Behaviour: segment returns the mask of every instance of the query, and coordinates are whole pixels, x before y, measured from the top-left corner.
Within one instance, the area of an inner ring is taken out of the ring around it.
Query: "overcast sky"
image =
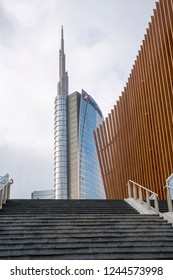
[[[69,74],[69,92],[85,90],[95,99],[105,116],[109,113],[118,99],[127,81],[130,72],[155,6],[155,0],[0,0],[0,175],[10,174],[14,181],[12,188],[12,198],[30,198],[31,192],[35,190],[53,189],[53,159],[54,137],[54,100],[57,92],[58,72],[58,55],[60,44],[60,33],[61,25],[65,26],[64,30],[66,61],[66,68]]]

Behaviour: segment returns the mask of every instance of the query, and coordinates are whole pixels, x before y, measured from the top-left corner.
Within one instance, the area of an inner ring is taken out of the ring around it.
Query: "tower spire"
[[[58,95],[68,95],[68,75],[65,69],[65,61],[64,44],[64,37],[63,26],[61,26],[61,47],[59,51],[59,74],[58,91]]]
[[[61,27],[61,39],[63,39],[63,24]]]
[[[64,41],[63,30],[63,26],[61,26],[61,52],[64,53]]]

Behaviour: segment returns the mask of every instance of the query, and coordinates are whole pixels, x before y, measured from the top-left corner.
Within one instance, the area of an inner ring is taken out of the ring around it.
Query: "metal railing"
[[[166,187],[167,191],[167,199],[168,211],[171,212],[173,211],[173,208],[171,196],[171,190],[173,190],[173,187],[171,187],[167,185],[163,188],[165,189]]]
[[[9,178],[8,174],[2,177],[1,175],[0,180],[1,181],[0,184],[1,182],[0,187],[0,209],[2,209],[3,203],[4,205],[9,198],[10,198],[10,194],[11,184],[13,184],[13,179],[7,180],[8,176]]]
[[[147,208],[149,211],[151,208],[150,198],[151,194],[155,199],[154,200],[154,207],[156,214],[159,214],[159,208],[158,199],[158,195],[154,192],[135,182],[131,180],[129,180],[127,184],[128,188],[128,192],[129,198],[133,198],[135,200],[139,200],[140,204],[142,204],[144,203],[143,196],[143,192],[145,193]]]

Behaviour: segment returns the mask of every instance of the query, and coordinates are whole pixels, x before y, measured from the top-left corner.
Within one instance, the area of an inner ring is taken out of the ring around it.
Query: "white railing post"
[[[0,209],[2,209],[2,203],[3,205],[2,200],[2,190],[0,190]]]
[[[7,201],[10,197],[10,193],[11,187],[11,183],[8,183],[7,188]]]
[[[147,209],[150,209],[150,204],[149,193],[150,192],[146,191],[146,197],[147,205]]]
[[[4,188],[4,205],[6,203],[7,197],[7,193],[8,183],[7,183]]]
[[[137,199],[137,193],[136,186],[133,182],[133,196],[136,201]]]
[[[168,208],[169,212],[172,212],[173,210],[171,196],[170,189],[167,185],[167,200]]]
[[[154,202],[156,214],[159,214],[159,207],[158,198],[155,194],[155,198]]]
[[[141,204],[143,204],[143,200],[142,189],[143,188],[139,187],[139,199]]]
[[[131,186],[129,180],[128,183],[128,194],[129,198],[132,198],[131,190]]]
[[[2,198],[2,204],[5,204],[5,186],[2,190],[2,194],[1,192]]]

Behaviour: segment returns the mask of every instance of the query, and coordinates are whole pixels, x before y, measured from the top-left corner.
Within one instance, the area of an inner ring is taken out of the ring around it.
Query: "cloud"
[[[46,151],[43,146],[41,148],[36,146],[32,147],[25,145],[18,145],[15,143],[13,144],[8,144],[0,145],[0,155],[1,153],[0,162],[0,170],[4,176],[7,172],[14,179],[14,183],[12,186],[12,197],[17,198],[31,198],[31,191],[38,190],[53,189],[53,153],[50,153],[50,151]]]

